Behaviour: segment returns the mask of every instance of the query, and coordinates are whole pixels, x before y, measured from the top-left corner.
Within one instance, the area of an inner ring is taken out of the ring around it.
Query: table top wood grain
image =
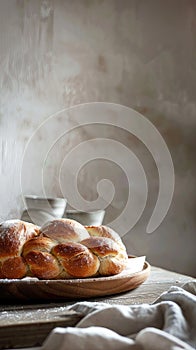
[[[41,345],[46,337],[53,328],[59,326],[57,327],[75,326],[84,315],[66,310],[66,306],[73,304],[76,301],[67,301],[44,303],[22,304],[15,303],[3,304],[0,305],[0,349],[23,347],[32,346],[37,346]],[[151,267],[151,273],[148,279],[136,289],[123,293],[109,296],[90,299],[90,301],[102,302],[113,305],[129,305],[147,303],[152,303],[158,298],[160,294],[166,291],[172,286],[181,286],[185,283],[192,280],[192,277],[173,272],[156,267]]]

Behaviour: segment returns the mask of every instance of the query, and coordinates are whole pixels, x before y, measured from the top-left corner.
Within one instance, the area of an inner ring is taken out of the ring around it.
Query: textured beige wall
[[[110,127],[90,127],[77,129],[68,136],[59,151],[51,156],[46,168],[48,172],[45,181],[47,195],[61,196],[58,178],[57,169],[63,153],[69,150],[80,141],[102,136],[118,140],[133,150],[143,164],[149,184],[149,195],[147,205],[142,216],[136,225],[124,238],[130,252],[137,254],[146,254],[151,263],[186,273],[195,274],[196,261],[195,256],[196,236],[195,202],[196,168],[195,164],[196,90],[196,2],[192,0],[176,0],[170,1],[154,0],[127,1],[113,0],[55,0],[0,0],[0,99],[1,167],[0,180],[1,192],[0,215],[1,219],[12,218],[20,215],[22,208],[20,177],[23,149],[29,138],[35,130],[47,117],[63,108],[86,102],[101,101],[118,103],[131,107],[146,116],[157,128],[165,140],[171,153],[175,169],[175,189],[173,201],[167,216],[157,230],[150,235],[146,234],[146,226],[155,204],[158,188],[158,179],[156,167],[152,158],[148,151],[136,138],[127,132]],[[110,178],[115,186],[115,196],[106,213],[106,224],[123,210],[127,200],[127,179],[122,170],[116,165],[101,160],[85,166],[78,181],[81,192],[89,200],[96,198],[96,183],[102,178]],[[48,134],[38,136],[39,140],[29,160],[29,169],[34,165],[34,173],[26,171],[25,191],[41,194],[40,180],[35,175],[42,166],[42,161],[39,157],[40,149],[47,148],[49,135],[53,131],[49,127]],[[69,118],[64,125],[55,124],[55,129],[68,128],[75,123]]]

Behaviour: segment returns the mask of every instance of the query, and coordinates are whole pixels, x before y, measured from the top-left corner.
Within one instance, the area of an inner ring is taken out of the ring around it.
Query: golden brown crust
[[[127,256],[126,251],[123,250],[119,244],[110,238],[104,237],[94,237],[96,236],[83,240],[81,243],[87,247],[99,258],[100,262],[100,266],[98,271],[100,275],[112,275],[120,273],[126,266],[128,257]]]
[[[53,247],[54,245],[55,247],[56,242],[46,237],[40,236],[38,236],[28,241],[24,244],[23,249],[22,255],[25,257],[29,252],[33,250],[37,251],[46,252],[50,252]]]
[[[102,237],[109,238],[113,240],[121,246],[121,248],[126,249],[120,237],[117,232],[116,232],[112,229],[111,228],[104,225],[99,225],[101,226],[85,226],[86,229],[91,237]]]
[[[1,273],[4,278],[13,279],[18,279],[22,278],[26,275],[27,271],[27,266],[23,258],[18,256],[18,257],[9,258],[2,263],[1,268]]]
[[[59,257],[63,256],[66,259],[70,259],[80,254],[85,252],[87,249],[82,244],[73,242],[68,242],[60,244],[57,245],[53,248],[52,252],[55,256],[59,256]]]
[[[125,252],[125,256],[127,255],[126,250],[126,248],[121,238],[118,234],[117,232],[116,232],[112,229],[111,228],[104,225],[99,225],[101,226],[85,226],[86,230],[87,230],[91,237],[104,237],[109,238],[116,242],[120,247],[121,251],[123,250]]]
[[[26,241],[39,234],[39,229],[36,225],[22,221],[18,220],[7,220],[9,221],[2,222],[0,225],[0,261],[2,261],[7,258],[20,255],[23,245]]]
[[[47,223],[41,228],[40,233],[42,233],[42,235],[52,239],[56,240],[61,243],[69,241],[75,242],[79,242],[83,239],[84,239],[90,236],[89,235],[87,231],[84,227],[84,226],[77,222],[77,221],[69,219],[56,219],[58,220],[54,220]]]
[[[37,236],[39,233],[39,227],[33,224],[18,220],[8,220],[0,224],[0,278],[21,278],[25,276],[28,269],[21,255],[24,243],[33,237]]]
[[[123,271],[126,266],[126,260],[121,260],[118,258],[110,257],[112,258],[106,258],[102,261],[101,262],[99,272],[100,275],[108,276],[118,274]]]
[[[27,264],[32,275],[38,278],[43,279],[52,279],[58,277],[62,269],[59,264],[57,260],[52,256],[51,251],[53,247],[54,247],[56,243],[55,241],[41,235],[28,241],[24,245],[22,254]]]
[[[53,248],[52,252],[57,258],[60,262],[67,273],[69,275],[76,278],[82,277],[82,278],[91,276],[96,274],[99,268],[99,261],[97,257],[93,254],[83,245],[78,243],[72,242],[68,242],[66,243],[57,245]]]
[[[81,278],[89,277],[97,275],[107,276],[116,274],[122,271],[126,266],[128,258],[125,247],[121,239],[115,231],[105,226],[87,226],[86,228],[76,221],[68,219],[57,219],[46,224],[40,229],[35,225],[18,220],[10,221],[0,224],[0,278],[22,278],[26,276],[33,276],[42,279]]]
[[[109,255],[117,256],[115,255],[117,255],[119,251],[119,247],[112,239],[103,237],[91,237],[81,241],[81,245],[82,244],[88,248],[95,254],[101,257],[105,257]]]
[[[41,279],[55,279],[59,275],[61,270],[57,261],[50,253],[38,251],[33,251],[29,252],[25,257],[25,260],[28,265],[33,276],[34,276]]]

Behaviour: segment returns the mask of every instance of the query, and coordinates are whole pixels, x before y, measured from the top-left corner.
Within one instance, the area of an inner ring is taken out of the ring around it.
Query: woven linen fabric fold
[[[100,350],[101,349],[114,350],[118,349],[155,350],[163,350],[167,349],[171,350],[184,349],[188,350],[196,348],[196,296],[188,291],[189,287],[186,284],[185,289],[178,287],[172,287],[166,292],[161,295],[152,305],[146,304],[126,306],[116,305],[112,306],[108,304],[88,302],[80,302],[68,307],[69,310],[73,310],[83,314],[84,318],[78,323],[76,327],[61,328],[57,328],[52,331],[42,346],[41,350],[62,350],[72,348],[75,350],[90,349]],[[196,280],[192,283],[191,292],[195,290]]]

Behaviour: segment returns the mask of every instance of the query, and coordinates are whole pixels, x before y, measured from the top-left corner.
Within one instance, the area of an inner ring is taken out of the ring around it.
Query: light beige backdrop
[[[170,1],[154,0],[96,0],[0,0],[0,132],[1,136],[0,147],[0,184],[1,188],[0,215],[1,220],[19,217],[23,208],[21,196],[20,179],[22,156],[26,144],[29,138],[36,129],[47,117],[63,108],[86,102],[101,101],[117,103],[130,107],[140,112],[155,125],[165,140],[171,153],[175,169],[175,189],[173,201],[167,216],[157,230],[150,235],[146,234],[146,227],[156,201],[158,188],[158,176],[156,166],[149,152],[139,140],[128,132],[111,127],[96,127],[78,128],[67,136],[57,154],[52,154],[46,165],[45,190],[49,196],[58,196],[62,195],[57,170],[61,158],[79,142],[96,137],[108,137],[119,141],[128,147],[137,155],[144,167],[148,182],[149,190],[147,205],[142,216],[136,226],[123,238],[131,254],[145,254],[151,263],[184,273],[195,275],[196,220],[195,209],[195,154],[196,98],[196,2],[192,0],[176,0]],[[102,178],[110,178],[115,188],[115,197],[106,212],[105,223],[117,217],[127,203],[127,178],[119,166],[105,160],[99,160],[85,165],[79,176],[78,185],[82,195],[90,201],[97,197],[96,184]],[[34,163],[34,172],[26,173],[25,191],[35,194],[43,194],[35,171],[44,166],[38,156],[41,148],[48,146],[48,136],[54,131],[49,128],[47,134],[40,134],[34,150],[34,156],[29,158],[30,169]],[[74,124],[74,120],[68,119],[64,125],[56,124],[57,129],[67,129]],[[69,184],[63,183],[64,192]]]

